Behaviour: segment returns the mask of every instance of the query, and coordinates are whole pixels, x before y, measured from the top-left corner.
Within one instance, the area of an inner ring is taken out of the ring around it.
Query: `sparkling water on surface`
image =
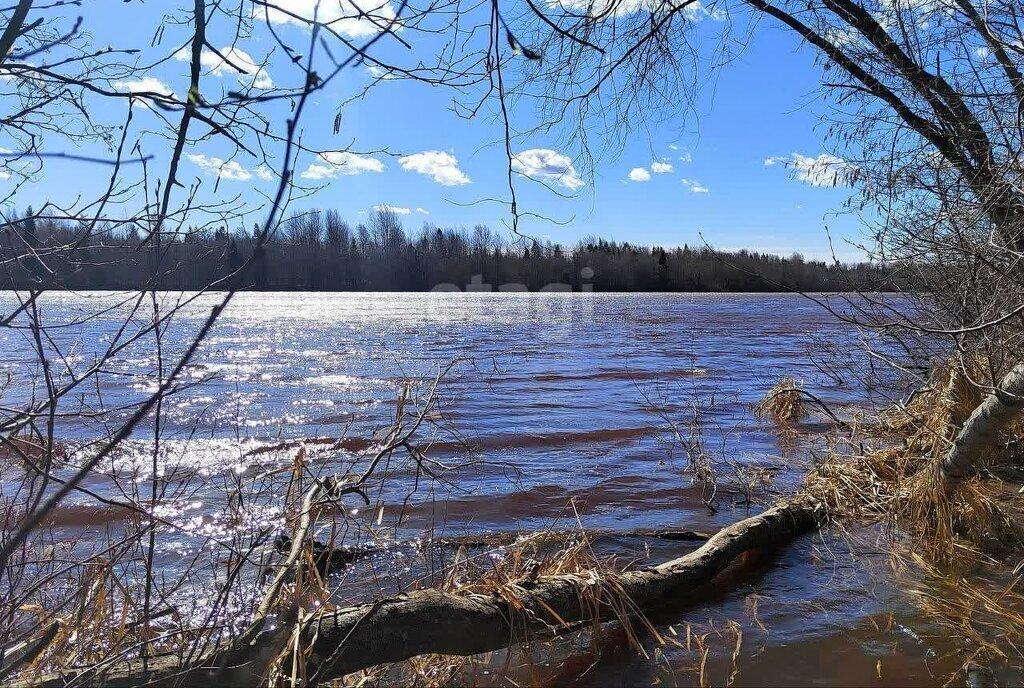
[[[439,387],[443,423],[424,430],[431,457],[447,465],[466,465],[448,476],[451,483],[414,486],[412,471],[398,472],[372,494],[372,505],[352,504],[351,516],[395,525],[394,538],[418,535],[427,527],[457,534],[575,527],[577,517],[587,528],[619,530],[665,527],[711,531],[745,517],[753,507],[723,492],[717,511],[708,510],[687,473],[685,454],[674,440],[669,422],[686,423],[695,403],[705,408],[705,441],[716,457],[767,472],[780,492],[797,485],[810,462],[807,441],[786,440],[771,423],[753,418],[751,408],[782,375],[790,375],[840,413],[886,402],[853,383],[839,385],[807,355],[826,341],[839,354],[857,349],[860,333],[797,294],[239,293],[183,375],[183,388],[165,402],[158,470],[168,481],[199,476],[197,489],[171,491],[159,514],[181,527],[165,539],[160,562],[171,569],[210,537],[228,538],[239,525],[224,515],[224,485],[232,480],[289,467],[299,442],[308,440],[308,460],[324,473],[341,473],[364,461],[395,413],[395,398],[409,381],[422,390],[442,366],[456,362]],[[843,552],[844,543],[808,537],[758,563],[739,581],[658,620],[666,626],[736,618],[747,629],[736,684],[929,684],[932,680],[921,640],[925,624],[898,592],[866,578]],[[101,418],[61,420],[59,439],[84,456],[157,385],[157,359],[151,334],[118,354],[99,378],[68,397],[65,409],[112,409]],[[56,292],[41,299],[41,311],[64,358],[53,367],[83,371],[108,347],[134,302],[129,294]],[[598,684],[671,682],[674,669],[690,683],[693,654],[668,646],[662,664],[612,652],[585,680]],[[11,374],[3,404],[10,407],[39,395],[40,380],[30,331],[0,330],[0,370]],[[162,354],[166,365],[182,351],[220,296],[167,293],[159,296],[161,313],[195,297],[166,325]],[[148,484],[152,461],[152,426],[148,423],[87,484],[100,493],[111,489],[111,476]],[[126,515],[77,494],[54,519],[55,526],[79,534],[110,526]],[[685,551],[679,543],[624,541],[605,545],[605,553],[662,561]],[[280,522],[282,495],[262,495],[247,505],[247,529]],[[715,682],[724,683],[734,640],[724,641],[709,659]],[[891,612],[916,631],[916,640],[876,621]],[[151,304],[143,301],[128,332],[152,318]],[[797,427],[810,432],[825,428],[823,418],[813,416]],[[749,604],[754,598],[767,634],[753,621]],[[0,310],[8,312],[16,302],[11,293],[0,296]],[[397,560],[388,558],[374,567],[394,567]]]

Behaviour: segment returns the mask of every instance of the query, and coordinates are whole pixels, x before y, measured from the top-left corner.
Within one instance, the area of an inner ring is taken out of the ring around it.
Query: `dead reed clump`
[[[638,633],[639,625],[663,645],[665,641],[616,583],[617,568],[614,558],[597,556],[584,532],[566,539],[563,534],[556,543],[553,532],[537,532],[524,537],[512,545],[470,555],[464,547],[459,549],[437,588],[453,594],[505,601],[508,605],[511,629],[518,636],[514,644],[523,655],[526,666],[513,666],[512,653],[488,653],[482,656],[424,655],[391,665],[372,668],[349,677],[359,685],[418,685],[432,687],[459,685],[502,685],[514,670],[539,670],[530,654],[544,654],[557,635],[572,632],[592,633],[591,647],[598,648],[606,622],[615,622],[630,649],[646,657],[647,653]],[[551,609],[537,609],[531,590],[538,582],[553,577],[576,578],[580,603],[593,611],[590,622],[569,623],[557,617]]]
[[[1013,656],[1019,657],[1024,644],[1024,596],[1017,590],[1021,570],[1011,571],[1024,548],[1019,473],[1010,467],[1020,461],[1017,438],[1023,433],[1020,422],[994,441],[985,468],[947,493],[941,474],[941,463],[964,423],[988,392],[985,387],[992,379],[982,364],[936,364],[926,385],[905,402],[850,427],[849,432],[831,434],[825,457],[805,479],[805,490],[822,502],[833,518],[846,521],[878,521],[890,528],[890,565],[901,577],[907,575],[907,590],[924,613],[958,641],[957,669],[950,682]],[[1018,484],[999,478],[1001,473],[1017,474]]]
[[[1024,594],[1020,589],[1019,572],[991,577],[965,577],[945,572],[915,553],[911,553],[902,563],[909,569],[913,569],[918,580],[908,586],[907,590],[919,608],[941,627],[945,636],[955,640],[957,669],[945,684],[950,685],[956,678],[967,677],[969,685],[987,685],[976,681],[978,672],[990,674],[991,668],[1008,661],[1018,661],[1024,651]]]
[[[932,562],[972,566],[984,558],[1024,544],[1024,535],[1007,508],[1007,484],[978,475],[963,482],[953,494],[946,494],[940,474],[940,463],[963,423],[983,398],[984,394],[959,367],[945,364],[935,366],[928,382],[909,402],[886,409],[874,422],[859,425],[848,435],[833,435],[826,457],[806,478],[805,490],[825,504],[833,517],[884,519],[901,532],[910,535],[919,551]],[[1004,437],[992,449],[990,463],[1001,463],[1012,458]]]
[[[806,407],[801,390],[790,376],[783,376],[769,391],[753,410],[758,418],[772,418],[781,425],[788,425],[797,421],[806,415]]]
[[[881,433],[906,440],[922,451],[931,451],[937,453],[943,451],[961,426],[983,399],[984,393],[972,380],[976,380],[984,384],[991,382],[980,363],[968,364],[966,371],[962,363],[956,364],[946,362],[933,365],[926,385],[915,392],[907,403],[893,406],[885,411],[881,416],[878,428]]]
[[[953,497],[948,496],[939,488],[937,462],[922,466],[900,454],[889,451],[868,449],[862,453],[835,450],[805,479],[805,491],[824,504],[832,519],[853,520],[882,520],[894,531],[909,537],[913,548],[937,564],[956,564],[958,568],[967,569],[1021,545],[1021,530],[1001,505],[1001,486],[975,478],[964,482]]]

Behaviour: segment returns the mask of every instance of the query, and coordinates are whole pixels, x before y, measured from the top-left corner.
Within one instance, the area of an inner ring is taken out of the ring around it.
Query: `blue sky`
[[[568,130],[515,141],[514,152],[522,155],[518,170],[535,177],[561,165],[562,177],[547,179],[562,195],[521,178],[517,183],[521,209],[551,219],[526,218],[522,232],[568,245],[587,235],[670,246],[708,242],[719,248],[748,248],[784,254],[799,251],[817,259],[831,256],[825,226],[831,231],[837,256],[848,260],[860,255],[842,240],[860,236],[857,217],[839,212],[852,191],[830,185],[838,161],[830,157],[820,118],[824,112],[813,51],[776,26],[763,21],[736,61],[704,76],[695,111],[675,113],[652,126],[638,128],[616,151],[599,151],[592,171],[579,161]],[[484,199],[507,198],[507,172],[501,123],[491,108],[469,122],[452,112],[452,90],[398,80],[380,81],[366,97],[346,105],[338,135],[331,133],[338,104],[373,80],[366,66],[352,67],[315,98],[303,121],[303,141],[318,148],[360,150],[361,156],[305,157],[298,164],[304,183],[320,189],[291,207],[333,207],[355,224],[373,205],[386,204],[401,210],[407,229],[417,229],[425,220],[445,226],[485,223],[496,229],[509,221],[505,207]],[[234,151],[218,142],[204,142],[188,148],[182,170],[185,181],[202,180],[205,192],[256,202],[274,189],[274,180],[257,161]],[[109,1],[86,3],[86,28],[99,42],[142,49],[144,56],[166,55],[189,38],[189,27],[169,27],[159,48],[149,47],[157,16],[170,10],[164,5]],[[65,203],[97,191],[108,176],[80,163],[47,161],[43,175],[17,195],[20,208],[53,199]],[[255,78],[260,86],[285,86],[295,72],[275,53],[266,31],[256,33],[237,45],[258,64],[272,56]],[[187,89],[187,61],[170,59],[152,69],[146,76],[178,94]],[[211,60],[203,80],[203,89],[235,89],[237,77]],[[170,147],[151,134],[143,134],[143,148],[156,154],[149,174],[161,174]],[[308,30],[290,23],[275,26],[286,39],[302,45]],[[140,132],[157,124],[154,113],[137,107],[132,125]],[[123,118],[126,104],[102,105],[111,119]],[[519,105],[512,115],[518,123],[528,124],[533,112]],[[284,129],[285,110],[271,110],[273,125]],[[719,31],[713,18],[704,19],[708,31]],[[123,81],[116,88],[133,88]]]

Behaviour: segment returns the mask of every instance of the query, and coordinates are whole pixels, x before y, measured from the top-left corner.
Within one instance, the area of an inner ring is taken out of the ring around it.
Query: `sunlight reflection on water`
[[[338,473],[364,459],[391,418],[403,380],[427,380],[447,361],[463,359],[443,386],[444,412],[466,442],[438,433],[430,455],[449,461],[466,459],[469,445],[483,461],[458,472],[454,487],[434,486],[401,505],[414,475],[398,471],[367,508],[348,517],[394,522],[401,510],[404,520],[395,537],[415,535],[431,524],[443,524],[449,533],[545,528],[577,511],[589,528],[679,527],[712,531],[747,514],[741,506],[710,512],[683,471],[685,458],[668,444],[667,426],[649,409],[652,402],[680,415],[694,398],[717,397],[708,443],[734,460],[774,470],[780,488],[795,486],[808,462],[805,444],[781,442],[774,428],[754,420],[749,409],[782,374],[789,374],[839,411],[877,402],[865,389],[836,385],[807,359],[812,334],[847,352],[857,348],[856,333],[799,296],[752,294],[448,294],[239,293],[183,378],[184,387],[166,402],[158,472],[170,482],[181,476],[202,476],[202,488],[175,492],[161,503],[158,514],[177,528],[159,553],[162,566],[189,559],[209,541],[282,522],[281,494],[245,500],[226,516],[225,497],[229,487],[289,467],[300,441],[307,443],[308,463]],[[744,651],[751,666],[762,664],[768,647],[792,669],[785,677],[823,678],[813,642],[824,642],[856,665],[874,641],[895,642],[889,633],[864,633],[865,618],[901,603],[890,597],[853,603],[859,579],[821,556],[813,543],[803,542],[741,589],[686,615],[740,618],[747,594],[765,595],[763,611],[772,633]],[[100,378],[99,388],[86,389],[70,403],[114,409],[103,421],[82,419],[62,423],[60,440],[70,447],[72,465],[90,452],[146,393],[156,388],[156,361],[149,338],[123,351]],[[67,325],[53,331],[56,344],[74,352],[67,364],[82,370],[108,345],[127,305],[88,319],[97,306],[116,304],[118,295],[53,293],[42,299],[44,316]],[[87,483],[96,492],[111,491],[112,476],[145,484],[152,470],[152,430],[142,427]],[[4,401],[10,406],[31,396],[35,371],[28,333],[0,330],[0,367],[15,376]],[[99,508],[80,495],[70,502],[56,524],[69,530],[108,527],[127,516]],[[173,319],[165,343],[165,361],[182,349],[215,300],[206,295]],[[408,575],[416,556],[394,547],[373,566],[382,577]],[[616,683],[638,669],[657,672],[634,659],[604,667],[596,676]],[[902,677],[909,683],[927,683],[927,672],[905,653]],[[163,312],[189,295],[167,293],[161,296]],[[654,558],[676,556],[680,550],[656,545]],[[201,616],[202,581],[189,602]],[[872,661],[846,676],[865,677],[875,670]],[[840,637],[838,628],[853,628],[864,637]],[[13,304],[9,294],[0,298],[0,311]],[[149,317],[142,308],[135,327]]]

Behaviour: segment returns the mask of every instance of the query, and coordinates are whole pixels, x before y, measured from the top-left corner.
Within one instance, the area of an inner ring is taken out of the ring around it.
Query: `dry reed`
[[[890,550],[893,571],[908,581],[906,588],[921,610],[961,646],[959,668],[950,681],[1013,656],[1024,658],[1024,596],[1016,590],[1021,571],[1009,572],[1005,562],[1019,556],[1024,544],[1018,486],[998,478],[999,469],[1018,461],[1017,438],[1021,433],[1020,422],[994,444],[983,470],[947,494],[940,476],[940,464],[960,428],[987,393],[972,381],[986,381],[982,365],[935,364],[927,385],[916,392],[908,402],[887,409],[871,422],[850,426],[848,434],[836,431],[829,437],[829,450],[805,479],[805,490],[824,504],[833,519],[845,522],[881,521],[891,529]]]
[[[662,646],[665,641],[616,583],[615,572],[618,568],[613,557],[599,557],[594,551],[586,534],[582,531],[568,538],[562,533],[537,532],[524,537],[512,545],[471,555],[462,547],[457,552],[438,588],[452,594],[502,599],[508,602],[512,627],[517,637],[510,645],[522,652],[530,670],[534,670],[530,643],[551,641],[558,634],[577,631],[591,633],[593,648],[598,648],[604,623],[615,622],[627,645],[642,656],[648,656],[637,630],[642,627]],[[500,684],[512,669],[512,655],[506,653],[500,666],[494,668],[494,653],[481,656],[424,655],[393,665],[374,668],[347,678],[361,685],[404,685],[441,686],[477,684],[482,677],[485,684]],[[532,584],[541,578],[553,576],[579,576],[589,584],[579,587],[580,603],[593,611],[591,622],[569,624],[556,618],[548,631],[538,634],[529,632],[529,612],[524,601]]]
[[[875,423],[855,426],[848,435],[832,435],[828,455],[806,478],[805,490],[825,504],[833,518],[885,518],[894,527],[913,536],[915,544],[925,556],[938,563],[974,562],[985,552],[997,552],[1003,547],[1021,544],[1020,532],[1006,509],[1006,484],[980,475],[966,481],[952,495],[943,491],[939,464],[963,422],[982,399],[982,393],[954,366],[941,365],[934,368],[929,384],[905,404],[892,407],[881,414]],[[1007,459],[1005,441],[992,450],[990,463]]]
[[[756,416],[760,418],[772,418],[782,425],[788,425],[797,421],[806,414],[806,406],[800,389],[791,377],[785,375],[769,391],[754,409]]]

